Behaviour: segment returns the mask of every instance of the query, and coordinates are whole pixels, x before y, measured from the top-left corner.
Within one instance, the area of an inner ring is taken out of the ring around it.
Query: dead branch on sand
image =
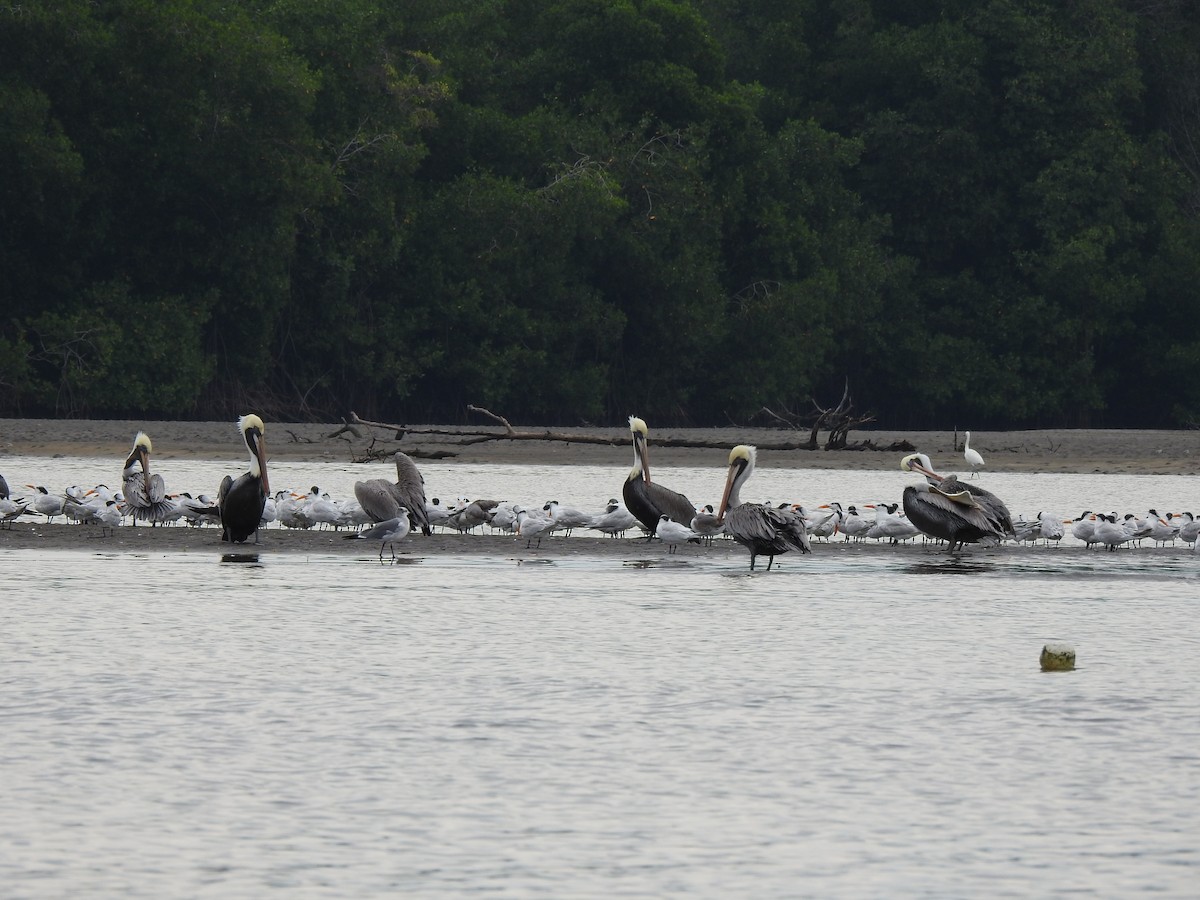
[[[365,420],[352,411],[337,434],[355,426],[392,431],[395,442],[411,436],[455,439],[444,442],[455,446],[465,446],[501,440],[522,441],[544,441],[613,446],[628,446],[632,440],[627,436],[613,436],[558,432],[549,430],[539,431],[519,430],[506,418],[482,407],[467,405],[467,410],[485,417],[503,426],[503,430],[483,431],[474,428],[418,427]],[[907,441],[896,442],[887,447],[878,447],[868,441],[847,445],[846,434],[855,425],[874,421],[874,417],[849,417],[848,391],[839,407],[837,422],[838,433],[831,433],[825,449],[905,451],[914,449]],[[732,441],[674,437],[668,436],[655,437],[655,447],[698,449],[730,449],[736,444]],[[760,450],[788,451],[816,449],[815,433],[806,441],[783,441],[757,444]],[[366,459],[375,460],[387,455],[388,451],[374,450],[374,436]],[[438,454],[425,454],[423,458],[442,458],[455,455],[449,451]],[[422,455],[414,451],[409,455]]]

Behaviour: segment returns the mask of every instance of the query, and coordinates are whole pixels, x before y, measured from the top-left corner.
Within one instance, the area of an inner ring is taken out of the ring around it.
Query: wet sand
[[[190,553],[229,556],[231,562],[252,561],[260,554],[298,554],[379,558],[379,544],[350,538],[347,531],[285,529],[275,525],[260,532],[260,543],[222,544],[220,528],[181,526],[157,527],[124,525],[105,534],[99,526],[51,523],[32,517],[0,530],[0,549],[67,550],[99,554],[159,554]],[[571,536],[553,535],[527,548],[525,539],[502,533],[436,533],[430,536],[413,534],[396,546],[397,564],[418,562],[424,557],[468,556],[504,558],[524,563],[546,563],[574,558],[615,558],[635,567],[688,564],[702,559],[749,565],[748,550],[730,539],[718,539],[710,546],[683,544],[673,553],[660,541],[648,541],[643,537],[612,538],[578,533]],[[813,556],[893,558],[899,561],[946,560],[945,547],[917,540],[895,545],[876,542],[836,541],[813,540]],[[1060,554],[1103,553],[1077,545],[1054,547],[1006,544],[1001,548],[968,547],[963,553],[983,560],[994,554]],[[1145,544],[1132,552],[1176,557],[1193,551],[1180,541],[1173,547],[1158,548]],[[805,556],[791,552],[776,558],[775,568],[796,569],[804,565]],[[384,549],[383,562],[391,563],[391,549]],[[762,556],[757,568],[764,569],[767,561]]]
[[[363,435],[330,437],[339,424],[267,423],[267,444],[270,458],[300,461],[347,461],[365,456],[370,451],[403,450],[418,459],[439,458],[447,462],[482,463],[609,464],[625,469],[629,456],[627,427],[555,429],[561,433],[608,437],[612,444],[500,440],[464,444],[461,437],[412,433],[436,426],[415,426],[399,441],[389,429],[363,429]],[[972,446],[986,458],[986,471],[1061,472],[1108,474],[1200,474],[1200,431],[1038,430],[1001,432],[972,432]],[[153,439],[156,458],[241,458],[245,451],[234,423],[18,419],[1,419],[0,424],[0,475],[5,455],[124,457],[137,430],[145,430]],[[760,461],[775,467],[868,470],[891,469],[900,457],[896,451],[848,450],[766,450],[768,444],[807,440],[807,433],[765,428],[654,429],[650,432],[653,460],[660,465],[722,465],[726,454],[719,448],[672,448],[664,444],[673,439],[705,440],[725,444],[750,443],[760,446]],[[954,432],[855,431],[850,441],[869,440],[882,448],[904,440],[931,456],[938,467],[951,471],[964,469],[961,452],[954,449]],[[498,428],[482,426],[464,431],[495,433]]]

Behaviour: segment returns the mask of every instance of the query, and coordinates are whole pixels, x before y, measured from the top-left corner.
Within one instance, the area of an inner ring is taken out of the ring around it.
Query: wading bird
[[[261,418],[251,413],[241,417],[237,423],[250,456],[250,470],[235,480],[227,475],[221,483],[218,494],[218,504],[222,529],[222,542],[243,543],[252,535],[256,537],[267,497],[270,493],[266,462],[265,437],[265,426]]]
[[[964,447],[964,458],[971,470],[974,478],[979,468],[983,467],[985,464],[981,454],[969,446],[970,442],[971,432],[965,432]]]
[[[738,445],[730,452],[727,479],[718,514],[718,523],[723,524],[726,534],[749,549],[752,572],[758,555],[769,556],[768,571],[772,568],[774,556],[794,550],[804,553],[811,552],[809,539],[803,521],[788,507],[778,508],[763,504],[740,503],[740,490],[754,471],[757,451],[754,446]]]
[[[391,547],[392,559],[396,559],[395,544],[404,539],[411,532],[411,527],[407,509],[400,506],[398,516],[384,521],[353,535],[347,535],[346,539],[355,539],[378,542],[380,545],[379,558],[382,562],[384,547]]]

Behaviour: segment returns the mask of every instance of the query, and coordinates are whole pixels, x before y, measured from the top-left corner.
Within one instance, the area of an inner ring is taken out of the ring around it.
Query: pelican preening
[[[165,485],[161,475],[150,473],[149,457],[152,451],[151,439],[143,432],[139,431],[135,437],[133,446],[124,464],[123,471],[123,491],[127,507],[135,521],[148,521],[154,526],[165,520],[176,506],[166,496]]]
[[[224,478],[218,491],[218,503],[222,528],[222,542],[243,543],[252,535],[256,536],[270,490],[266,464],[265,426],[261,418],[251,413],[241,417],[237,422],[250,456],[250,470],[235,480],[229,475]]]
[[[666,515],[673,521],[689,527],[696,512],[695,507],[684,495],[651,481],[647,447],[648,431],[646,423],[636,416],[630,416],[629,421],[634,453],[634,464],[623,486],[622,493],[626,507],[647,530],[651,536],[655,535],[661,516]]]
[[[902,502],[905,513],[912,524],[929,536],[948,541],[951,552],[967,543],[997,544],[1013,533],[1011,517],[1003,502],[986,490],[959,482],[955,476],[941,476],[931,470],[927,457],[922,454],[910,454],[901,461],[901,470],[918,472],[926,477],[924,481],[908,485],[903,491]]]
[[[384,479],[372,479],[355,483],[354,488],[355,497],[365,513],[375,522],[382,522],[397,517],[401,507],[406,508],[411,528],[419,528],[426,537],[432,533],[431,525],[427,508],[423,478],[412,459],[398,450],[394,456],[398,479],[394,484]]]
[[[762,504],[740,503],[740,490],[754,470],[757,450],[754,446],[738,445],[730,452],[728,474],[717,517],[718,524],[723,524],[725,533],[749,549],[753,571],[757,555],[769,556],[768,571],[772,568],[774,556],[797,549],[802,553],[810,553],[810,543],[803,521],[789,508],[777,508]]]

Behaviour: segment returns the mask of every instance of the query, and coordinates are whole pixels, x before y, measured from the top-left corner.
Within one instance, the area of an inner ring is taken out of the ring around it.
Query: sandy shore
[[[223,545],[219,528],[122,526],[105,535],[99,527],[31,521],[20,521],[0,530],[0,549],[43,550],[73,550],[92,553],[188,553],[229,555],[231,562],[250,561],[259,554],[305,554],[378,558],[379,545],[347,537],[348,532],[270,528],[260,533],[260,544]],[[673,555],[663,543],[632,537],[620,539],[587,535],[552,535],[530,549],[524,539],[500,533],[437,533],[431,536],[413,535],[396,547],[400,563],[417,561],[424,557],[466,556],[504,558],[534,564],[581,557],[619,559],[631,566],[684,565],[702,559],[749,567],[748,550],[731,540],[717,540],[709,547],[692,544],[680,546]],[[909,562],[947,560],[944,548],[918,542],[898,544],[838,541],[813,541],[813,556],[889,558]],[[999,550],[970,547],[965,555],[983,560],[995,554],[1066,555],[1101,552],[1078,545],[1053,548],[1007,544]],[[1191,554],[1190,548],[1181,542],[1172,547],[1158,548],[1146,545],[1129,552],[1168,556]],[[799,555],[789,554],[778,557],[776,566],[792,569],[804,563]],[[384,561],[390,563],[390,549],[384,551]]]
[[[480,463],[609,464],[622,468],[628,463],[628,430],[623,427],[584,429],[555,428],[561,433],[609,437],[613,444],[500,440],[463,444],[461,437],[412,433],[435,426],[416,426],[399,441],[392,432],[374,428],[360,436],[330,436],[338,425],[301,423],[268,423],[267,441],[270,458],[300,461],[343,461],[361,457],[371,449],[401,449],[419,458],[441,458],[448,462]],[[972,446],[984,455],[988,471],[1175,474],[1200,475],[1200,431],[1039,430],[1003,432],[973,432]],[[222,458],[243,453],[235,424],[222,422],[5,419],[0,420],[0,475],[5,455],[122,457],[128,452],[134,433],[143,429],[153,438],[156,458]],[[651,429],[652,459],[659,465],[722,465],[725,453],[715,448],[670,448],[662,444],[672,439],[700,439],[728,444],[749,443],[761,446],[806,439],[808,435],[776,429]],[[760,459],[775,467],[869,470],[890,469],[898,463],[897,452],[857,451],[760,450]],[[868,440],[882,447],[904,440],[930,455],[938,466],[951,471],[963,468],[961,452],[955,452],[953,432],[860,431],[851,434],[851,441]],[[494,432],[498,429],[480,426],[475,433]]]
[[[267,441],[270,458],[301,462],[346,461],[366,455],[369,449],[403,450],[420,458],[440,458],[447,463],[546,464],[610,464],[624,470],[629,456],[627,429],[559,429],[555,431],[610,437],[612,444],[501,440],[464,444],[459,436],[407,434],[400,440],[390,431],[332,437],[336,424],[268,423]],[[973,433],[972,445],[985,455],[987,471],[1175,474],[1200,475],[1200,431],[1140,431],[1060,430]],[[145,430],[154,440],[156,458],[225,458],[243,452],[233,423],[10,419],[0,421],[0,475],[4,474],[6,456],[71,456],[124,458],[137,430]],[[122,527],[106,538],[99,529],[23,519],[0,531],[0,548],[88,549],[97,552],[288,552],[370,556],[379,550],[334,532],[269,529],[260,547],[221,545],[217,529]],[[661,543],[586,536],[554,536],[543,541],[541,550],[526,550],[524,542],[507,535],[437,534],[431,537],[413,536],[404,543],[404,557],[441,554],[495,555],[534,560],[594,554],[640,561],[669,558]],[[659,465],[721,466],[727,453],[719,448],[669,448],[662,441],[681,439],[765,445],[802,439],[793,432],[768,429],[664,429],[651,431],[652,459]],[[896,451],[759,451],[775,467],[869,470],[894,469],[900,456]],[[857,432],[851,437],[884,446],[907,440],[949,471],[962,470],[951,432],[870,432]],[[921,554],[923,547],[833,544],[820,546],[820,552]],[[728,555],[746,557],[746,550],[730,542],[719,542],[711,548],[682,547],[675,559]],[[1020,548],[1045,553],[1045,548]]]

